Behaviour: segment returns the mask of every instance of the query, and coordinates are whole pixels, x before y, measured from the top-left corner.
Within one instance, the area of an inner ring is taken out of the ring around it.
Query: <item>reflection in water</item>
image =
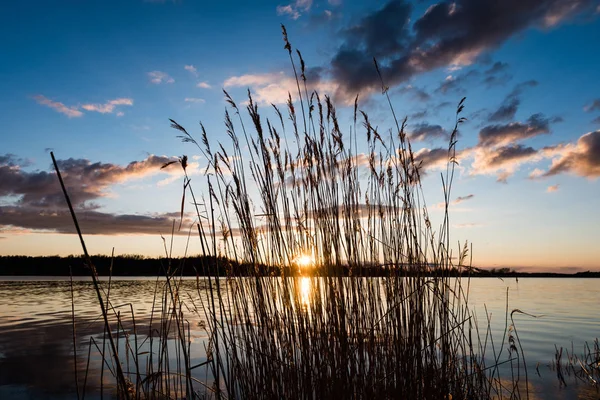
[[[306,308],[310,305],[311,283],[311,282],[309,277],[301,277],[300,280],[300,295],[301,301],[304,307]]]
[[[73,341],[70,281],[0,281],[0,399],[77,399],[74,374]],[[134,312],[138,343],[138,353],[140,365],[146,365],[150,349],[148,340],[144,341],[151,331],[158,332],[162,321],[156,317],[162,308],[161,292],[165,282],[145,279],[136,281],[114,280],[111,285],[110,296],[115,313],[110,316],[111,326],[126,373],[134,370],[131,346],[134,348],[132,308]],[[77,344],[77,366],[81,390],[86,373],[88,352],[91,357],[86,383],[86,398],[100,398],[101,355],[97,348],[90,344],[92,339],[102,348],[104,328],[99,306],[90,281],[74,282],[76,340]],[[204,342],[207,334],[200,327],[200,318],[191,311],[186,316],[189,322],[192,345],[190,354],[192,366],[205,361]],[[106,399],[114,394],[114,380],[109,371],[105,369],[103,380],[105,384],[104,393]],[[195,281],[191,280],[183,283],[186,293],[196,293]],[[153,353],[158,354],[156,341]],[[117,324],[117,312],[122,324]],[[205,377],[203,373],[195,377],[200,379]],[[150,320],[153,308],[155,319]],[[155,290],[159,293],[155,299]]]
[[[509,310],[516,308],[535,314],[545,314],[542,318],[535,319],[515,314],[515,320],[529,367],[530,391],[531,398],[552,399],[599,398],[599,390],[567,376],[568,387],[561,387],[551,366],[556,345],[570,348],[573,342],[575,354],[581,354],[583,343],[599,336],[600,321],[597,311],[600,295],[597,289],[598,279],[521,279],[519,283],[481,278],[472,280],[469,300],[477,316],[480,331],[484,330],[487,323],[484,304],[490,314],[495,345],[501,341],[504,330],[507,285],[509,289]],[[66,281],[10,281],[0,278],[0,399],[28,399],[33,398],[76,399],[73,371],[70,282]],[[125,318],[124,330],[131,330],[130,303],[134,309],[137,330],[141,342],[150,330],[149,318],[153,308],[161,309],[160,294],[163,283],[154,279],[132,280],[113,280],[110,295],[114,306],[127,305],[118,309]],[[81,380],[85,370],[90,337],[101,342],[103,330],[99,307],[90,282],[74,282],[74,289],[78,351],[77,364]],[[196,365],[206,361],[205,346],[207,341],[202,314],[184,310],[192,333],[191,364]],[[315,297],[314,290],[319,290],[319,278],[305,277],[295,278],[302,306],[308,309]],[[99,370],[99,353],[93,350],[86,398],[98,398]],[[197,291],[194,279],[184,281],[179,291],[182,298],[207,296],[209,290],[203,286]],[[200,380],[205,380],[205,369],[199,367],[193,371]],[[121,352],[125,352],[122,328],[120,330]],[[157,328],[161,321],[153,321],[153,328]],[[564,296],[564,293],[577,293],[577,296]],[[535,372],[539,361],[540,376]]]

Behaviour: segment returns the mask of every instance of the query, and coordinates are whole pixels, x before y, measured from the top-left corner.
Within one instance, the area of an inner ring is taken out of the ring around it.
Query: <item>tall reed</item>
[[[445,203],[444,216],[439,227],[435,230],[428,214],[421,183],[422,169],[413,152],[404,121],[397,120],[381,73],[382,91],[390,107],[394,126],[385,132],[374,126],[355,98],[352,129],[347,133],[342,129],[332,99],[308,89],[302,56],[298,50],[299,69],[283,26],[284,40],[297,81],[297,93],[289,94],[286,110],[273,106],[275,120],[263,118],[250,92],[245,109],[250,125],[232,96],[224,92],[228,107],[224,120],[229,143],[211,143],[203,125],[200,143],[183,127],[173,120],[171,126],[180,131],[180,139],[196,145],[209,163],[208,189],[200,204],[191,191],[197,214],[199,236],[204,253],[252,265],[250,278],[229,267],[227,277],[211,276],[204,278],[211,292],[203,307],[213,346],[209,366],[215,379],[214,394],[231,398],[384,398],[445,399],[519,397],[519,374],[509,377],[509,384],[491,364],[486,366],[485,345],[480,339],[468,303],[468,246],[464,246],[453,256],[450,243],[449,208],[456,158],[456,140],[465,98],[459,102],[447,152],[447,168],[441,176]],[[191,190],[184,156],[179,162],[186,173],[183,192]],[[263,266],[269,266],[275,273],[265,274]]]
[[[296,78],[297,93],[289,94],[286,108],[272,107],[274,119],[264,119],[249,91],[245,113],[226,91],[225,129],[229,143],[211,143],[203,125],[200,143],[175,121],[170,121],[182,140],[195,145],[207,160],[206,192],[197,197],[187,173],[187,156],[177,160],[184,172],[181,219],[188,194],[198,219],[196,227],[203,257],[198,260],[197,295],[184,299],[177,267],[167,262],[157,283],[149,325],[146,332],[136,321],[132,304],[113,305],[109,297],[110,289],[101,288],[82,241],[101,308],[109,350],[90,339],[109,372],[117,378],[117,397],[142,399],[167,398],[373,398],[456,399],[521,397],[521,368],[506,377],[500,374],[502,363],[519,366],[523,361],[517,334],[509,336],[511,356],[506,360],[489,343],[490,323],[483,340],[468,304],[470,262],[467,244],[453,254],[451,248],[449,207],[456,160],[456,141],[465,99],[459,101],[447,151],[447,168],[441,176],[445,204],[443,217],[436,229],[429,217],[421,183],[422,169],[406,132],[406,120],[398,121],[380,73],[382,89],[394,123],[390,130],[380,131],[359,108],[358,95],[354,101],[351,129],[345,133],[331,98],[308,89],[303,58],[298,50],[299,67],[283,26],[284,43]],[[201,315],[209,335],[205,361],[192,366],[190,328],[184,312]],[[129,307],[131,320],[119,309]],[[200,370],[205,370],[205,379],[197,379]],[[165,253],[170,261],[170,251],[165,240]]]

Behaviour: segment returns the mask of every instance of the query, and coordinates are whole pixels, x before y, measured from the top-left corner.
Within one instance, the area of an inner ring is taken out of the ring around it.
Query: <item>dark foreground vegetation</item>
[[[188,277],[203,276],[253,276],[257,274],[264,276],[293,276],[302,275],[297,268],[291,267],[256,265],[219,257],[205,256],[192,256],[181,258],[155,258],[138,255],[110,256],[97,255],[90,257],[99,276],[155,277],[163,274],[171,267],[176,275]],[[85,260],[80,256],[71,255],[66,257],[54,256],[0,256],[0,276],[90,276],[90,270],[85,264]],[[468,271],[469,277],[494,277],[507,278],[546,277],[569,278],[600,278],[600,271],[589,271],[573,273],[539,272],[518,272],[510,268],[482,269],[473,267]],[[352,268],[348,265],[341,265],[333,271],[315,268],[310,271],[310,276],[324,276],[331,272],[335,276],[369,276],[384,277],[397,273],[387,268],[376,265],[371,266],[365,265]],[[465,272],[455,268],[445,272],[451,276],[464,276]],[[425,269],[425,275],[435,276],[440,272],[435,268]],[[405,268],[405,273],[414,275],[415,270],[398,264],[398,268]]]
[[[404,122],[397,120],[382,76],[382,90],[391,110],[391,128],[381,132],[361,110],[356,97],[351,131],[342,131],[332,99],[309,90],[301,53],[294,54],[283,28],[284,41],[297,82],[297,92],[284,109],[269,107],[273,118],[264,118],[249,93],[245,112],[226,92],[225,130],[227,142],[212,142],[201,125],[199,141],[176,121],[171,121],[181,140],[195,146],[208,164],[206,179],[200,189],[193,187],[187,173],[187,156],[163,167],[181,168],[184,174],[182,207],[190,197],[198,223],[196,227],[203,254],[196,258],[126,261],[124,266],[114,264],[112,272],[142,270],[165,277],[157,282],[151,320],[160,321],[159,327],[136,325],[133,304],[129,315],[110,302],[110,283],[97,280],[97,261],[101,272],[111,268],[109,258],[89,258],[81,240],[105,326],[101,343],[90,337],[90,348],[98,351],[109,375],[100,379],[101,387],[120,398],[150,399],[197,398],[255,399],[320,398],[387,399],[451,399],[528,398],[530,389],[524,353],[512,315],[529,316],[521,310],[506,311],[504,332],[492,332],[489,320],[480,327],[469,308],[469,278],[477,271],[470,266],[467,244],[452,252],[448,211],[455,165],[456,141],[465,99],[458,103],[455,126],[449,138],[446,167],[441,184],[447,208],[441,221],[430,221],[421,185],[421,165],[410,145]],[[188,314],[198,314],[209,338],[204,344],[205,361],[191,364],[192,344]],[[597,345],[581,358],[581,379],[599,380]],[[196,292],[182,293],[181,274],[198,274]],[[385,271],[382,278],[346,279],[345,275],[374,270]],[[295,275],[310,265],[321,277]],[[79,394],[83,392],[88,378],[75,375]],[[242,265],[243,275],[234,271]]]

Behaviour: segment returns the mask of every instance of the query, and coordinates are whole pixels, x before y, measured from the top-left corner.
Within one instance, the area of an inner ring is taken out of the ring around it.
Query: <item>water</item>
[[[96,295],[89,280],[80,280],[72,283],[75,306],[77,361],[73,358],[73,341],[71,302],[71,282],[62,278],[42,278],[0,277],[0,399],[77,399],[74,383],[74,370],[76,364],[81,383],[85,372],[88,350],[92,356],[88,374],[87,391],[91,398],[99,396],[100,369],[98,350],[89,347],[90,337],[101,343],[103,327]],[[514,322],[528,366],[531,398],[551,399],[600,398],[600,393],[597,389],[570,376],[565,376],[566,387],[558,381],[553,361],[555,357],[555,345],[563,348],[563,363],[567,360],[566,352],[583,355],[585,342],[592,344],[594,339],[600,336],[600,280],[567,278],[523,278],[517,283],[515,279],[478,278],[471,280],[469,298],[481,336],[485,335],[489,316],[493,340],[498,348],[506,327]],[[129,322],[133,306],[140,342],[148,328],[153,307],[160,307],[160,293],[155,301],[156,279],[141,278],[130,279],[113,278],[110,296],[113,304]],[[187,310],[186,314],[192,342],[190,354],[192,366],[205,361],[204,347],[208,340],[201,311]],[[207,289],[196,290],[196,280],[185,280],[179,295],[196,297],[206,296]],[[195,370],[197,380],[205,378],[205,368]],[[535,317],[515,312],[512,321],[506,312],[518,309]],[[132,328],[130,324],[124,327],[131,332]],[[121,345],[121,355],[126,349]]]

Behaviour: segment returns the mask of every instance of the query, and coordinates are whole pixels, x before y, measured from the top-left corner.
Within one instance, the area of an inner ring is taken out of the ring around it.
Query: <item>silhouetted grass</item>
[[[508,382],[499,375],[500,352],[492,358],[492,365],[486,365],[486,344],[479,339],[468,303],[468,246],[451,253],[448,207],[455,167],[456,139],[465,99],[459,102],[447,152],[447,167],[441,178],[446,207],[440,227],[433,229],[421,187],[421,171],[405,130],[406,122],[397,120],[382,78],[382,90],[389,104],[395,126],[385,132],[372,125],[367,114],[359,109],[358,96],[354,103],[353,125],[349,133],[342,131],[332,99],[308,91],[301,54],[297,52],[301,67],[297,70],[284,27],[284,40],[298,84],[295,103],[290,95],[285,111],[273,105],[276,120],[264,119],[250,93],[245,109],[251,124],[231,96],[224,92],[229,107],[224,116],[229,143],[211,143],[203,125],[200,144],[185,128],[172,120],[172,127],[180,131],[180,140],[196,145],[209,162],[208,191],[199,203],[190,184],[185,156],[179,161],[185,173],[184,190],[190,193],[197,212],[199,236],[205,255],[222,255],[237,262],[282,267],[297,264],[300,256],[309,256],[313,265],[302,277],[278,274],[272,276],[236,277],[232,270],[224,287],[219,276],[205,278],[210,291],[208,300],[202,305],[213,344],[209,366],[215,380],[214,395],[232,398],[410,398],[419,399],[520,397],[521,364],[525,366],[515,329],[509,337],[511,372]],[[387,271],[382,278],[353,278],[372,266]],[[341,267],[350,269],[350,278],[339,275]],[[453,277],[456,270],[463,271],[467,277]]]
[[[517,398],[528,395],[525,363],[514,325],[508,326],[502,343],[493,345],[489,322],[482,338],[469,306],[469,252],[466,244],[453,254],[450,241],[449,207],[455,165],[456,141],[465,99],[459,101],[447,151],[447,166],[441,177],[445,203],[443,219],[435,228],[429,217],[421,183],[421,170],[405,130],[406,122],[397,120],[382,78],[382,91],[390,107],[393,126],[385,132],[374,126],[355,98],[352,129],[343,131],[332,99],[307,89],[303,57],[297,52],[301,68],[297,68],[284,27],[284,40],[298,84],[294,102],[291,93],[285,110],[273,106],[274,120],[264,118],[249,92],[245,113],[226,91],[225,126],[228,143],[212,143],[202,125],[200,143],[183,126],[171,121],[183,141],[196,145],[209,164],[206,180],[208,191],[197,197],[187,173],[187,156],[177,161],[185,173],[181,210],[190,198],[199,222],[195,226],[202,249],[201,260],[212,260],[210,264],[199,264],[198,296],[182,299],[179,270],[167,262],[162,269],[167,281],[157,281],[156,308],[151,311],[159,326],[157,330],[152,320],[145,335],[136,325],[132,306],[130,321],[109,300],[109,294],[96,285],[109,340],[116,328],[116,342],[108,354],[94,342],[108,370],[118,379],[118,397],[151,398],[392,398],[427,399]],[[204,319],[209,337],[205,363],[190,365],[190,329],[184,312],[198,313]],[[371,267],[384,272],[381,277],[363,277]],[[510,363],[509,376],[501,376],[501,364]],[[207,373],[202,381],[191,376],[202,368]],[[247,265],[242,277],[235,265]],[[165,260],[172,259],[165,240]],[[509,349],[509,357],[504,360],[504,345]]]

